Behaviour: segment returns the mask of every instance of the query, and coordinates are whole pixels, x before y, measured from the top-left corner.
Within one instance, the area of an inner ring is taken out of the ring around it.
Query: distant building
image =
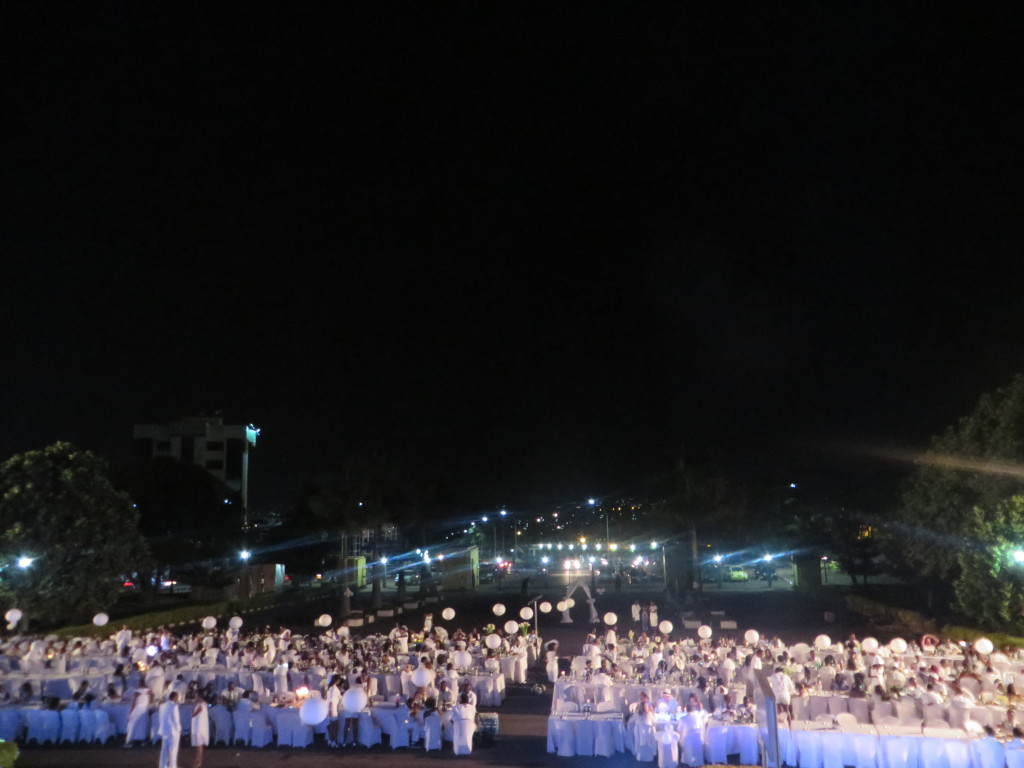
[[[249,449],[255,445],[259,430],[251,425],[224,425],[222,415],[189,417],[164,424],[135,424],[133,431],[136,455],[142,458],[171,457],[200,467],[223,482],[232,490],[240,494],[244,510],[248,510]]]

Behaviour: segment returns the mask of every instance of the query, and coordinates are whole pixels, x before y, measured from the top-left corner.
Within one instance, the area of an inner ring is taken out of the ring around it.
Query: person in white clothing
[[[151,702],[151,692],[146,685],[145,681],[142,681],[138,689],[135,690],[133,694],[132,703],[127,723],[125,747],[127,748],[131,746],[135,736],[139,735],[134,733],[142,719],[148,716],[149,707]],[[148,739],[148,735],[142,737]]]
[[[172,692],[164,703],[160,705],[158,712],[158,735],[162,738],[159,768],[178,768],[177,760],[182,728],[178,703],[180,698],[176,692]]]
[[[195,759],[191,768],[201,768],[205,747],[209,745],[210,732],[208,706],[204,699],[197,698],[192,712],[190,734],[190,743],[197,750]]]
[[[769,679],[770,686],[775,696],[777,704],[785,707],[787,712],[792,716],[791,702],[792,696],[795,692],[795,686],[790,677],[786,675],[782,667],[776,667],[775,671]]]
[[[469,704],[466,694],[462,694],[459,704],[454,708],[453,715],[454,732],[453,745],[455,755],[467,755],[472,753],[472,741],[476,728],[477,711],[475,706]]]

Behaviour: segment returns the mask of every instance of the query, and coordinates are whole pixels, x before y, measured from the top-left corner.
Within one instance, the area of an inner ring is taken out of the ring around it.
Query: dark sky
[[[3,260],[0,448],[11,453],[65,438],[115,457],[128,449],[132,424],[213,410],[264,429],[254,462],[253,505],[286,506],[306,475],[368,445],[381,446],[424,477],[445,477],[463,503],[482,507],[632,491],[641,478],[668,469],[682,451],[727,465],[797,471],[808,462],[850,462],[834,444],[918,446],[1023,368],[1022,239],[1024,95],[1017,57],[1024,13],[1011,4],[946,14],[911,4],[662,5],[369,3],[362,9],[327,3],[23,3],[3,9],[5,208],[0,221]]]

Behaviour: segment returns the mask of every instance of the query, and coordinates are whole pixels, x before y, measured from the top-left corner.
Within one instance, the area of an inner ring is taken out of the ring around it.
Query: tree
[[[956,558],[960,570],[954,585],[957,609],[966,617],[988,628],[1017,632],[1024,630],[1024,567],[1022,549],[1024,541],[1024,496],[1016,495],[994,505],[991,509],[976,506],[967,517],[965,528],[966,538]]]
[[[33,618],[52,625],[84,619],[98,611],[108,609],[118,598],[121,575],[140,565],[148,556],[145,543],[138,530],[138,514],[128,495],[115,489],[109,480],[107,462],[91,452],[77,449],[68,443],[58,442],[44,449],[25,452],[8,459],[0,468],[0,559],[4,565],[2,586],[7,598]],[[34,559],[29,567],[19,568],[16,561],[22,557]]]
[[[1022,490],[1019,468],[1024,461],[1024,376],[1018,374],[1008,386],[982,396],[973,412],[933,439],[931,448],[904,486],[901,505],[894,516],[892,527],[896,543],[894,554],[904,558],[914,572],[939,579],[955,579],[963,564],[957,556],[964,538],[974,524],[971,511],[980,508],[984,514],[992,514],[998,505]]]

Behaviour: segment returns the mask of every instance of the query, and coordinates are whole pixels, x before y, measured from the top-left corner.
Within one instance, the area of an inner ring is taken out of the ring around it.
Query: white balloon
[[[565,601],[559,601],[556,606],[556,608],[559,612],[563,612],[569,609],[569,604]]]
[[[302,723],[309,726],[316,726],[326,720],[328,715],[328,704],[323,698],[309,698],[300,705],[299,716]]]
[[[322,627],[329,627],[332,623],[333,619],[332,619],[331,615],[325,613],[318,617],[317,624]]]
[[[158,646],[152,644],[147,646],[145,650],[147,655],[151,657],[156,656],[159,652]]]
[[[894,638],[889,642],[889,647],[892,652],[898,654],[902,654],[906,652],[908,646],[906,641],[902,638]]]
[[[869,653],[873,653],[878,650],[879,644],[876,638],[872,637],[866,637],[861,643],[862,651]]]
[[[547,601],[543,601],[538,606],[539,610],[543,613],[550,613],[552,609],[552,604]]]
[[[519,624],[514,620],[510,620],[505,623],[504,628],[507,634],[515,634],[519,629]]]
[[[433,678],[432,672],[425,667],[421,666],[414,670],[411,676],[412,682],[418,687],[424,687],[428,686]]]
[[[360,686],[356,686],[351,688],[342,695],[342,706],[345,712],[350,713],[357,713],[362,711],[368,704],[368,697],[364,689]]]
[[[244,623],[242,617],[236,615],[232,617],[229,621],[229,627],[236,630],[240,629]]]
[[[697,632],[698,636],[704,639],[708,639],[712,637],[713,631],[711,627],[707,625],[703,625],[698,628]]]
[[[484,641],[486,646],[490,649],[496,649],[500,647],[502,643],[501,637],[494,633],[487,635]]]
[[[109,621],[109,615],[103,612],[99,612],[94,616],[92,621],[95,626],[101,627],[106,625]]]
[[[463,649],[452,654],[452,661],[457,669],[466,669],[471,667],[473,662],[471,653]]]
[[[975,641],[974,648],[980,655],[987,655],[992,653],[994,649],[994,644],[990,639],[982,637]]]
[[[455,617],[456,613],[454,609],[450,607],[444,608],[441,614],[443,619],[447,621],[451,621]]]
[[[823,634],[819,634],[814,641],[815,648],[819,650],[826,650],[831,646],[832,642],[830,636]]]
[[[759,642],[760,637],[758,632],[754,629],[750,629],[745,632],[744,637],[745,641],[749,644],[753,645]]]
[[[23,612],[19,609],[13,608],[8,610],[5,614],[5,618],[8,622],[13,623],[17,623],[23,616]]]
[[[672,622],[666,620],[662,620],[658,626],[658,628],[662,633],[666,635],[671,634],[674,628]]]
[[[614,612],[609,612],[604,615],[603,619],[605,624],[611,626],[615,625],[617,622],[617,616]]]
[[[204,629],[211,630],[216,626],[216,618],[212,616],[206,616],[202,621],[202,626]]]
[[[492,607],[493,614],[500,617],[504,615],[506,611],[506,608],[504,604],[498,603]]]
[[[533,609],[529,607],[524,607],[520,610],[519,615],[523,620],[528,621],[532,619],[534,615]]]

